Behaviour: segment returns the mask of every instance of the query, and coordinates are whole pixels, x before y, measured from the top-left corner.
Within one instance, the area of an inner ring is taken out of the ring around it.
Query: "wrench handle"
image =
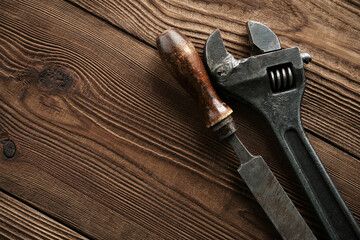
[[[282,147],[305,190],[325,228],[331,240],[350,239],[360,239],[360,229],[351,213],[326,171],[306,136],[299,122],[298,126],[294,126],[286,130],[284,134],[275,133],[279,139]]]
[[[195,99],[199,106],[205,117],[206,125],[208,128],[213,126],[225,119],[232,113],[232,109],[225,104],[218,96],[212,86],[209,78],[201,59],[192,43],[176,29],[170,29],[161,34],[156,41],[158,50],[160,57],[170,71],[173,76],[190,95]]]

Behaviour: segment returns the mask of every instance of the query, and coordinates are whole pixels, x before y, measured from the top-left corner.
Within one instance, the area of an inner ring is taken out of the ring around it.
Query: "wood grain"
[[[0,192],[0,238],[3,239],[87,239],[87,238],[71,230],[66,227],[34,209],[2,192]]]
[[[193,101],[170,75],[161,62],[155,49],[72,5],[61,1],[0,1],[0,130],[2,139],[12,139],[18,148],[15,157],[9,160],[0,154],[0,187],[75,230],[92,238],[102,239],[279,239],[278,235],[237,174],[238,163],[230,148],[220,143],[213,134],[206,129]],[[234,117],[239,126],[239,135],[249,149],[255,154],[261,154],[320,239],[322,234],[312,210],[307,203],[283,156],[279,155],[279,149],[261,119],[245,106],[234,104]],[[360,178],[359,174],[360,164],[358,160],[309,133],[310,140],[345,200],[359,222],[360,216]]]
[[[112,1],[101,2],[70,0],[85,9],[155,47],[155,38],[164,30],[170,28],[178,28],[194,42],[200,52],[208,35],[216,28],[220,28],[226,46],[231,53],[238,57],[248,57],[249,51],[245,23],[250,20],[259,21],[270,27],[279,37],[283,48],[299,46],[302,51],[310,52],[313,59],[312,63],[306,66],[307,85],[302,106],[302,118],[305,129],[329,141],[334,145],[360,158],[360,123],[359,119],[360,111],[360,79],[359,75],[360,67],[360,47],[359,34],[360,8],[358,4],[352,1],[273,1],[238,1],[234,0],[184,1],[180,0]]]

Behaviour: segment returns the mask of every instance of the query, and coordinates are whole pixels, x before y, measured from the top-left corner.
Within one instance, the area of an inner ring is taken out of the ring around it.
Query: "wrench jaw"
[[[248,21],[247,24],[247,28],[249,37],[249,41],[252,48],[252,52],[251,55],[257,55],[281,49],[280,43],[278,38],[272,30],[266,26],[258,22],[252,21]]]
[[[205,66],[210,74],[216,77],[217,81],[221,82],[222,80],[227,78],[233,68],[239,64],[235,59],[226,49],[222,38],[219,29],[216,29],[209,37],[206,43],[205,42],[204,52]]]

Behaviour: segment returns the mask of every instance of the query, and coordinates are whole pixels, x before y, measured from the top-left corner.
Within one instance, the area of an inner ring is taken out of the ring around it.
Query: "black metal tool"
[[[282,237],[283,239],[300,240],[311,240],[316,239],[310,229],[293,204],[261,156],[254,156],[249,153],[235,134],[236,128],[231,116],[232,110],[224,103],[220,99],[212,87],[204,66],[194,47],[187,38],[175,30],[169,30],[158,37],[157,42],[158,50],[161,58],[177,81],[183,86],[198,103],[205,116],[207,127],[210,127],[219,134],[220,138],[229,142],[233,148],[240,162],[239,173],[250,190],[271,221]]]
[[[247,25],[253,55],[248,58],[237,60],[226,50],[219,30],[215,30],[209,37],[205,46],[205,64],[219,90],[232,97],[248,104],[262,114],[270,125],[292,167],[305,190],[315,210],[331,239],[360,239],[360,230],[354,218],[327,173],[307,138],[301,125],[300,112],[300,105],[305,86],[305,80],[303,63],[308,63],[312,60],[308,53],[302,53],[297,47],[286,49],[281,49],[280,43],[276,35],[267,26],[250,20]]]

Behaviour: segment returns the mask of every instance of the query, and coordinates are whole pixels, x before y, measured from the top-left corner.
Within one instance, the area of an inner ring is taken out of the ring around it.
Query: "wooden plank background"
[[[11,238],[63,238],[126,239],[279,239],[277,233],[236,172],[238,163],[231,149],[219,141],[204,125],[203,120],[192,100],[170,75],[161,63],[155,48],[155,37],[165,29],[175,27],[190,37],[201,54],[203,45],[208,35],[216,28],[221,29],[228,50],[238,57],[246,57],[249,53],[245,24],[249,20],[259,21],[270,27],[279,37],[283,48],[296,46],[312,55],[314,61],[306,67],[307,85],[301,109],[303,124],[310,141],[356,219],[360,222],[360,123],[359,119],[360,105],[360,48],[359,37],[360,5],[355,1],[215,1],[150,0],[144,1],[46,1],[15,1],[3,0],[0,4],[0,151],[7,139],[14,140],[17,150],[14,158],[7,159],[4,154],[0,154],[0,187],[1,191],[0,236]],[[261,117],[246,106],[229,100],[238,127],[238,135],[252,153],[262,155],[319,239],[325,239],[324,233],[271,133]]]
[[[45,215],[39,212],[19,201],[0,191],[0,207],[1,211],[0,216],[0,235],[1,239],[39,239],[43,238],[52,239],[88,239],[66,227]]]

